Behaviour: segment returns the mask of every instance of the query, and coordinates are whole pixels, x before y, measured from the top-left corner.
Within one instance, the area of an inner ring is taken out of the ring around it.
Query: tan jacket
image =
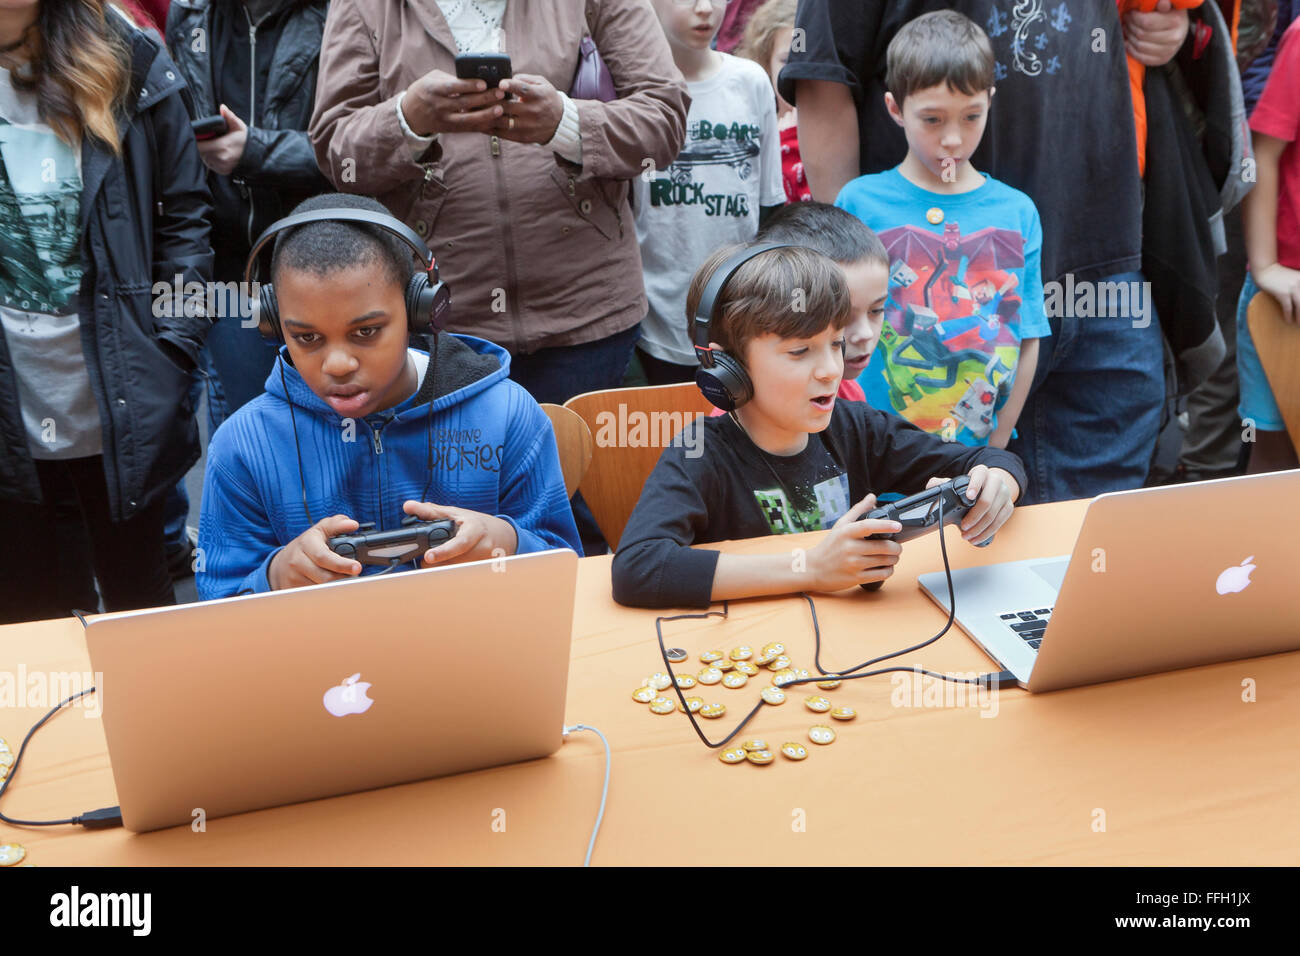
[[[374,196],[428,241],[452,294],[452,330],[484,337],[516,352],[594,341],[626,330],[642,319],[647,309],[640,258],[629,200],[630,180],[648,168],[666,169],[683,146],[689,98],[659,23],[647,0],[585,0],[535,0],[508,0],[502,24],[503,46],[515,72],[544,75],[558,90],[568,92],[577,66],[585,14],[594,40],[613,77],[619,98],[611,103],[578,100],[583,163],[579,168],[541,145],[512,142],[479,133],[444,134],[415,162],[395,111],[395,98],[418,77],[435,68],[454,75],[455,42],[434,0],[332,0],[324,35],[315,111],[308,131],[322,169],[340,190]]]

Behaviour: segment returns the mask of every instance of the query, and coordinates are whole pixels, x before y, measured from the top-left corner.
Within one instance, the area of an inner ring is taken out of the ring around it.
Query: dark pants
[[[579,345],[546,349],[527,355],[512,356],[510,377],[526,389],[537,402],[561,405],[570,398],[583,393],[621,387],[639,336],[639,325],[601,340]],[[608,546],[581,494],[576,492],[571,502],[584,553],[590,555],[607,553]]]
[[[1018,503],[1029,504],[1097,496],[1102,493],[1143,487],[1160,431],[1165,395],[1162,331],[1153,305],[1145,316],[1138,316],[1131,306],[1121,314],[1103,317],[1049,316],[1052,335],[1041,340],[1034,384],[1016,427],[1018,434],[1008,448],[1022,458],[1030,485]],[[1100,282],[1139,283],[1144,280],[1139,272],[1110,275]]]
[[[1216,304],[1218,323],[1226,345],[1225,357],[1219,368],[1187,396],[1188,428],[1183,440],[1180,461],[1189,480],[1202,480],[1240,473],[1240,463],[1245,456],[1241,422],[1238,412],[1239,391],[1236,353],[1238,300],[1246,276],[1246,261],[1241,210],[1240,206],[1224,217],[1228,250],[1219,259],[1219,291]]]
[[[101,456],[86,458],[35,462],[44,499],[40,506],[0,500],[0,518],[11,543],[0,552],[0,624],[68,616],[73,606],[93,611],[93,583],[88,576],[92,567],[107,611],[117,611],[175,604],[171,581],[167,572],[163,527],[163,496],[123,523],[111,522]],[[85,533],[84,538],[73,533],[65,516],[78,513]],[[90,567],[76,549],[89,543]]]
[[[532,354],[512,356],[510,377],[527,390],[537,402],[561,405],[570,398],[583,393],[621,387],[639,336],[639,325],[606,338],[583,344],[541,350]]]
[[[654,386],[677,384],[687,382],[694,382],[698,365],[683,365],[659,359],[638,348],[636,352],[648,384]]]

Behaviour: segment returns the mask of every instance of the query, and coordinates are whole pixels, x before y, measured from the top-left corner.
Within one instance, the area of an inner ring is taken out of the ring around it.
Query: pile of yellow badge
[[[16,865],[23,860],[26,852],[23,846],[10,843],[0,843],[0,867]],[[14,757],[7,742],[0,737],[0,781],[4,781],[8,774],[14,762]]]
[[[700,659],[704,666],[695,676],[679,675],[676,679],[678,688],[687,691],[699,685],[721,685],[729,689],[741,689],[765,667],[771,672],[771,686],[762,688],[760,695],[765,703],[775,706],[783,704],[789,695],[781,688],[790,682],[810,677],[808,670],[795,668],[782,643],[769,643],[762,648],[756,658],[752,647],[741,645],[725,653],[715,650],[702,653]],[[684,710],[680,701],[675,701],[662,693],[670,688],[673,679],[666,673],[658,672],[645,679],[632,695],[636,702],[647,705],[651,713],[662,715]],[[757,738],[720,751],[718,759],[727,764],[751,763],[757,765],[771,764],[776,759],[767,742]],[[855,719],[856,711],[850,706],[835,706],[825,696],[813,695],[805,698],[805,707],[816,713],[829,713],[833,719],[845,721]],[[707,718],[720,718],[727,712],[724,703],[707,703],[699,696],[685,696],[685,703],[691,712]],[[827,725],[814,725],[808,732],[809,739],[817,745],[828,745],[836,739],[836,732]],[[779,748],[782,755],[794,761],[807,759],[808,749],[801,743],[788,741]],[[832,690],[840,686],[841,681],[832,677],[815,683],[820,690]]]

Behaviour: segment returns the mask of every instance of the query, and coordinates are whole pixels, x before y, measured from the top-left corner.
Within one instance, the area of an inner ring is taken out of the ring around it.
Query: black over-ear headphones
[[[716,304],[728,280],[743,264],[760,254],[774,249],[794,247],[794,243],[766,243],[742,249],[727,259],[714,270],[703,290],[694,315],[694,346],[700,366],[696,373],[695,381],[704,396],[717,408],[730,412],[742,406],[753,397],[753,387],[751,379],[739,360],[727,352],[710,348],[711,323],[715,318]]]
[[[246,264],[244,276],[245,288],[249,288],[261,249],[280,232],[313,222],[330,221],[354,222],[376,226],[400,238],[424,265],[423,271],[416,270],[408,281],[405,292],[405,305],[409,331],[414,334],[436,334],[444,328],[450,315],[450,291],[440,279],[438,268],[432,252],[416,233],[399,220],[389,215],[348,207],[318,209],[294,214],[272,223],[261,235],[251,248]],[[260,285],[257,303],[259,329],[264,337],[281,343],[285,342],[273,286],[269,282]]]

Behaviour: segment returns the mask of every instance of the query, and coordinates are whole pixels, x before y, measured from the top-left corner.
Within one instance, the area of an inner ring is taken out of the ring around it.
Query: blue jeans
[[[1144,292],[1141,301],[1147,304],[1146,313],[1138,316],[1131,298],[1123,314],[1106,317],[1077,317],[1068,314],[1049,318],[1053,336],[1040,340],[1040,352],[1033,387],[1017,425],[1018,437],[1012,439],[1008,449],[1022,457],[1030,483],[1019,503],[1028,504],[1094,496],[1107,492],[1141,487],[1146,479],[1160,430],[1165,394],[1163,337],[1153,304]],[[1110,283],[1142,283],[1141,272],[1115,274],[1098,281]]]
[[[240,407],[263,392],[265,381],[274,365],[278,345],[265,341],[255,328],[243,328],[236,313],[228,313],[211,326],[201,353],[201,363],[205,373],[209,440],[224,420]],[[164,499],[165,539],[172,548],[190,550],[185,528],[190,505],[183,477]],[[204,383],[203,377],[197,374],[191,389],[191,402],[196,409]]]
[[[528,391],[538,403],[562,404],[570,398],[587,392],[620,387],[626,374],[639,334],[639,325],[609,337],[583,344],[545,349],[531,354],[512,356],[510,377]]]
[[[236,315],[228,315],[212,325],[206,340],[206,348],[211,358],[208,398],[210,435],[230,415],[264,391],[264,384],[273,367],[278,350],[278,343],[270,343],[262,337],[256,328],[244,328]]]
[[[185,476],[182,476],[165,497],[163,502],[164,540],[169,550],[184,550],[188,553],[191,547],[186,529],[189,510],[189,501],[186,485]],[[189,399],[192,407],[197,409],[204,383],[203,371],[196,371],[192,373]],[[210,365],[209,358],[205,346],[200,352],[201,369],[208,372]],[[212,410],[209,406],[209,417]]]

